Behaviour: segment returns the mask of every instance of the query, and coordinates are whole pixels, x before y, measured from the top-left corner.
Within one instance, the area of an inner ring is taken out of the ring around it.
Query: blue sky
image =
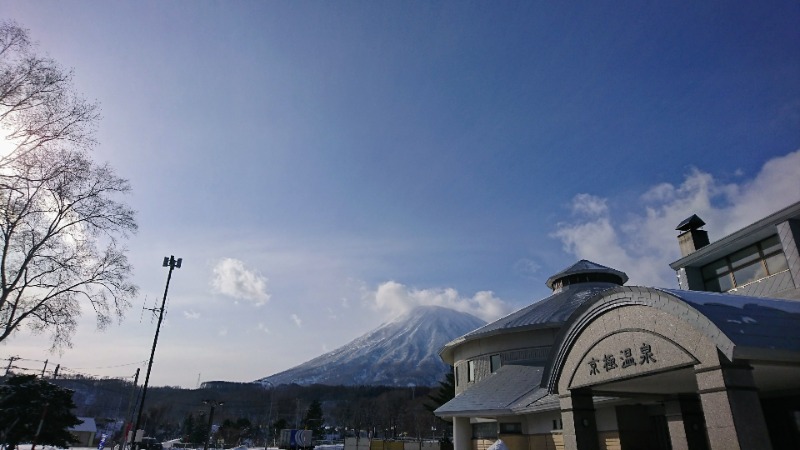
[[[0,347],[0,354],[55,361],[88,374],[128,377],[148,357],[155,324],[141,308],[159,301],[167,274],[160,262],[166,254],[184,258],[184,266],[173,275],[168,309],[151,378],[152,384],[194,387],[198,379],[248,381],[283,370],[343,344],[417,304],[443,304],[490,320],[547,295],[546,277],[583,257],[628,272],[632,284],[676,287],[667,264],[678,258],[675,225],[695,212],[706,221],[712,240],[800,199],[800,7],[795,1],[749,2],[427,2],[100,2],[9,1],[0,3],[0,16],[26,26],[43,51],[74,71],[76,89],[103,104],[96,159],[109,162],[134,185],[128,202],[138,211],[139,233],[128,242],[141,294],[122,323],[100,334],[87,314],[70,349],[59,355],[46,354],[47,337],[22,334]]]

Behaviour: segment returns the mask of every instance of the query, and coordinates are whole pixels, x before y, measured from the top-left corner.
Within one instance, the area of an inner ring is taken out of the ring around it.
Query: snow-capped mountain
[[[437,355],[444,344],[477,328],[483,326],[485,322],[469,314],[438,306],[421,306],[393,321],[386,323],[343,346],[290,369],[261,379],[256,382],[268,381],[275,385],[295,383],[303,385],[313,384],[344,385],[435,386],[443,377],[448,368]]]

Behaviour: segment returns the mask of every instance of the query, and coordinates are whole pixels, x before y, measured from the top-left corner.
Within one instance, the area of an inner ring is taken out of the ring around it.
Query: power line
[[[125,367],[135,365],[141,365],[148,360],[140,361],[109,366],[82,368],[72,368],[61,365],[59,366],[63,376],[65,372],[74,376],[79,376],[91,379],[99,380],[110,379],[118,379],[123,381],[133,377],[130,375],[105,375],[82,372],[82,370],[99,370],[104,369]],[[7,371],[15,370],[22,371],[34,372],[38,374],[44,373],[54,375],[56,371],[47,369],[45,365],[43,369],[17,365],[15,362],[30,362],[34,363],[47,364],[47,361],[20,357],[16,356],[11,356],[7,358],[0,358],[0,361],[8,361]]]

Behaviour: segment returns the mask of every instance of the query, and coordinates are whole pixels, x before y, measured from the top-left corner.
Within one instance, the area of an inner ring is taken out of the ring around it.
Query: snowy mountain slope
[[[422,306],[391,322],[386,323],[343,346],[290,369],[258,380],[271,382],[275,385],[294,383],[304,385],[316,383],[330,385],[378,385],[405,386],[409,385],[434,386],[441,380],[448,368],[438,356],[438,352],[444,344],[485,324],[485,322],[471,315],[446,308],[434,306]]]

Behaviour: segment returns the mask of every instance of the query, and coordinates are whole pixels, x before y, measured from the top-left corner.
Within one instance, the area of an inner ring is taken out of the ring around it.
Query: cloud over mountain
[[[394,281],[388,281],[379,285],[376,291],[365,293],[365,299],[374,309],[385,312],[389,318],[393,318],[404,314],[419,306],[439,306],[470,314],[486,321],[494,320],[510,312],[510,307],[502,299],[495,297],[491,291],[481,291],[476,293],[471,297],[463,297],[456,289],[450,288],[426,289],[415,289]]]

